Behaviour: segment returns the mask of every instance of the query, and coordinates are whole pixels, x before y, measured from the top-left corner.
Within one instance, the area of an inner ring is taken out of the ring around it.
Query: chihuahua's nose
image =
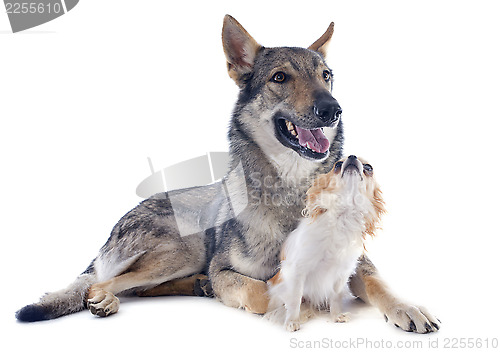
[[[338,120],[341,116],[342,110],[338,103],[336,99],[331,96],[328,92],[322,92],[316,96],[313,109],[315,115],[328,125],[332,124]]]

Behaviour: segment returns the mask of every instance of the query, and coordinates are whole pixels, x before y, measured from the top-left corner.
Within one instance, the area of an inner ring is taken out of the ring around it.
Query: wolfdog
[[[286,47],[266,48],[257,43],[233,17],[226,15],[223,22],[222,39],[229,75],[239,87],[239,95],[233,112],[228,134],[229,140],[230,170],[240,170],[240,177],[228,187],[229,175],[219,182],[203,186],[157,194],[144,201],[121,218],[114,227],[108,240],[85,271],[66,289],[47,294],[37,303],[26,306],[16,313],[17,320],[34,321],[52,319],[88,308],[92,314],[103,317],[118,312],[119,300],[115,295],[121,293],[134,293],[141,296],[182,294],[193,295],[213,295],[225,304],[260,314],[266,313],[268,302],[266,281],[278,271],[281,245],[298,224],[304,204],[304,196],[315,175],[328,172],[342,155],[343,133],[340,104],[332,96],[332,72],[325,60],[327,46],[333,34],[333,22],[320,38],[307,48]],[[426,312],[422,309],[402,303],[393,296],[379,277],[376,269],[366,256],[360,256],[355,274],[350,279],[352,294],[379,307],[388,320],[408,331],[426,332],[415,328],[414,320],[427,321]],[[229,192],[232,202],[228,202],[224,192]]]

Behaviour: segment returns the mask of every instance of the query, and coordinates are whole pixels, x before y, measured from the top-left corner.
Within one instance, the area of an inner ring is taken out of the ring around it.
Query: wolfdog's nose
[[[329,94],[322,94],[316,98],[313,109],[314,110],[314,114],[318,117],[324,122],[328,124],[332,124],[340,118],[342,113],[342,110],[338,103],[336,99]]]

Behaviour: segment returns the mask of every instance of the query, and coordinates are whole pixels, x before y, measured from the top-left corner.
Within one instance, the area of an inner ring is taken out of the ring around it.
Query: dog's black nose
[[[355,160],[358,158],[354,155],[351,155],[347,158],[351,160]]]
[[[342,113],[342,110],[338,103],[336,99],[331,96],[330,94],[325,92],[326,93],[321,93],[317,95],[313,108],[314,114],[318,117],[324,122],[328,124],[332,124],[340,118]]]

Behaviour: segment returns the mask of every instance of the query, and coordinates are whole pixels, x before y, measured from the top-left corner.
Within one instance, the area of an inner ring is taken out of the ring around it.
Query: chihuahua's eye
[[[286,76],[287,77],[285,73],[280,71],[280,72],[275,73],[272,78],[274,82],[282,83],[286,80]]]
[[[331,80],[331,75],[330,71],[326,70],[324,70],[323,73],[323,79],[327,82]]]
[[[372,166],[369,164],[364,164],[364,170],[369,171],[367,172],[372,172],[373,170]]]
[[[341,168],[343,163],[344,162],[340,161],[336,163],[334,168],[334,172],[336,172],[340,171]]]

